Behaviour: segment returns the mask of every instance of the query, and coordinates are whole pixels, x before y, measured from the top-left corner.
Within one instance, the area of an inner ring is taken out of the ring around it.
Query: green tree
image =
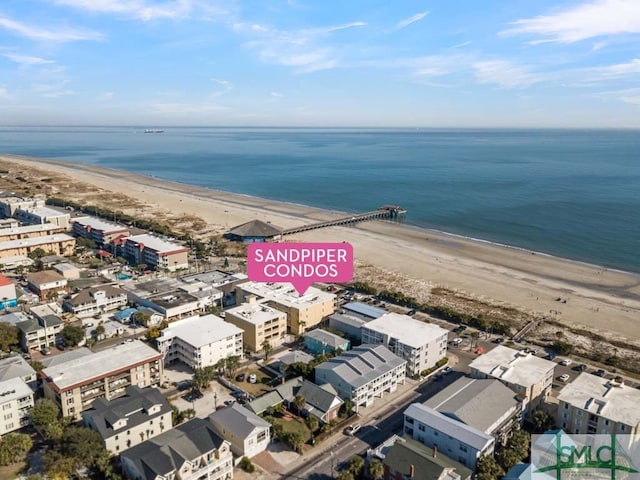
[[[131,317],[132,321],[136,324],[140,325],[144,325],[146,326],[150,320],[150,316],[147,314],[141,311],[136,311]]]
[[[497,452],[495,457],[498,464],[506,471],[510,469],[519,462],[521,458],[516,451],[509,448],[505,448]]]
[[[532,422],[534,427],[534,433],[542,433],[548,430],[555,428],[556,424],[554,418],[551,416],[544,410],[539,409],[533,412],[532,418]]]
[[[529,433],[523,430],[518,430],[514,432],[507,443],[507,448],[513,451],[518,458],[518,461],[525,459],[528,455],[530,444],[530,437]]]
[[[319,426],[319,422],[317,418],[313,415],[309,415],[305,420],[305,422],[307,426],[311,432],[315,432],[318,428]]]
[[[296,409],[298,417],[299,416],[306,403],[306,398],[302,395],[296,395],[293,401],[293,405]]]
[[[25,460],[27,454],[32,447],[33,443],[29,435],[17,433],[9,433],[0,439],[0,465],[8,465],[20,462]]]
[[[480,333],[476,331],[472,331],[470,334],[471,341],[470,344],[470,348],[472,349],[478,345],[479,334]]]
[[[13,347],[19,347],[19,329],[11,324],[3,322],[0,322],[0,350],[5,351],[9,351]]]
[[[240,356],[234,355],[235,356],[231,356],[227,357],[226,362],[226,366],[228,373],[229,377],[234,377],[236,372],[238,369],[240,365]]]
[[[345,399],[343,404],[340,409],[342,414],[346,416],[350,416],[353,413],[354,405],[353,401],[349,399]]]
[[[360,476],[364,469],[365,463],[364,459],[360,455],[356,455],[350,459],[348,469],[356,478]]]
[[[27,255],[29,258],[34,260],[39,259],[46,255],[46,252],[41,248],[36,248]]]
[[[482,457],[478,460],[477,465],[476,476],[477,480],[496,480],[501,477],[505,475],[505,471],[498,464],[492,456],[487,455]]]
[[[96,335],[99,337],[103,336],[105,333],[105,327],[102,325],[98,325],[95,329]]]
[[[40,372],[44,367],[44,366],[40,361],[34,360],[30,362],[31,367],[37,372]]]
[[[269,341],[270,340],[265,339],[261,344],[262,350],[265,356],[265,361],[268,360],[269,355],[273,352],[273,347]]]
[[[192,383],[193,387],[199,391],[207,389],[210,383],[215,377],[215,371],[214,367],[207,367],[203,368],[196,368],[193,375],[192,379]]]
[[[52,450],[44,455],[43,460],[44,467],[47,477],[52,480],[67,480],[73,476],[75,470],[74,465],[74,459],[66,457],[56,450]]]
[[[347,470],[343,470],[338,473],[338,474],[336,478],[338,480],[355,480],[355,478],[351,471]]]
[[[300,432],[295,431],[293,432],[289,432],[284,435],[284,440],[296,453],[301,453],[304,442],[304,438]]]
[[[243,470],[249,473],[253,473],[255,471],[255,467],[252,462],[248,457],[244,456],[241,460],[239,464],[239,467]]]
[[[62,335],[67,346],[77,346],[84,338],[84,331],[82,328],[71,325],[66,325],[62,331]]]
[[[34,406],[29,415],[31,422],[42,434],[45,439],[48,440],[58,439],[62,436],[64,428],[64,422],[59,418],[60,410],[58,406],[52,401],[46,398],[43,398],[36,401]]]
[[[378,480],[382,478],[384,474],[384,467],[383,463],[379,460],[374,458],[369,463],[367,468],[367,472],[369,476],[374,480]]]
[[[104,449],[101,436],[96,432],[85,427],[69,426],[64,432],[60,439],[58,447],[60,452],[67,458],[72,458],[75,460],[74,464],[78,467],[82,466],[89,467],[94,465],[96,460]]]

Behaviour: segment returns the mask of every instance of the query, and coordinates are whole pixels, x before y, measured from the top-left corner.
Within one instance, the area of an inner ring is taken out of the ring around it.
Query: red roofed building
[[[12,308],[17,306],[17,298],[15,286],[11,280],[4,276],[0,274],[0,310],[5,310],[8,308]]]
[[[188,255],[189,249],[181,245],[166,241],[160,238],[147,234],[127,237],[123,249],[124,257],[136,264],[145,264],[158,270],[167,270],[172,271],[189,268]]]

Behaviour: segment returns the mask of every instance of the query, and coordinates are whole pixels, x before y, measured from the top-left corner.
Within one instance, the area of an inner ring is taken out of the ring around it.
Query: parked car
[[[568,366],[571,365],[572,361],[569,359],[563,359],[560,363],[560,365],[564,366]]]
[[[451,340],[449,343],[454,346],[456,346],[462,343],[463,340],[459,338],[458,338]]]
[[[242,373],[236,376],[236,380],[241,382],[244,381],[245,381],[245,377],[246,377],[245,373]]]
[[[558,378],[559,381],[564,383],[568,381],[570,377],[568,374],[562,374],[564,375],[560,375]]]
[[[90,328],[94,326],[94,323],[90,322],[84,325],[85,328]]]
[[[450,373],[454,371],[453,370],[449,365],[442,370],[443,375],[444,373],[445,375]]]
[[[503,343],[506,340],[502,337],[498,337],[493,340],[492,343],[499,344]]]
[[[250,374],[248,378],[248,382],[253,384],[257,382],[257,379],[256,374]]]
[[[465,331],[467,327],[462,325],[461,325],[452,330],[455,333],[459,333]]]
[[[50,350],[46,348],[45,348],[41,350],[42,355],[43,355],[47,356],[51,354]]]
[[[236,401],[234,400],[226,400],[224,403],[224,405],[228,407],[233,405]]]
[[[604,377],[606,375],[606,371],[602,369],[600,369],[593,371],[592,374],[600,377]]]
[[[348,435],[355,435],[355,434],[361,427],[361,425],[356,423],[357,424],[352,424],[352,425],[346,428],[345,433]]]
[[[183,391],[187,390],[192,387],[191,381],[183,381],[177,384],[177,390],[179,391]]]
[[[579,364],[572,367],[572,370],[582,372],[586,370],[588,368],[586,364]]]

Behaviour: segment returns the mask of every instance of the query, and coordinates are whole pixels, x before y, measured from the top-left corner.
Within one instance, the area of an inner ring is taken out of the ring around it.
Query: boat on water
[[[164,130],[162,129],[146,129],[145,128],[144,133],[164,133]]]

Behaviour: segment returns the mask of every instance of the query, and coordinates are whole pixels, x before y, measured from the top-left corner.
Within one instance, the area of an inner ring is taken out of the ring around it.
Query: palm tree
[[[355,478],[359,477],[364,468],[365,462],[363,458],[359,455],[356,455],[350,459],[349,464],[348,470],[352,473]]]
[[[295,407],[297,411],[298,416],[300,416],[301,411],[304,407],[306,403],[306,398],[302,395],[296,395],[294,399],[293,404]]]
[[[273,352],[273,348],[269,341],[265,339],[261,345],[263,353],[264,353],[265,357],[265,361],[268,360],[269,354]]]
[[[380,460],[376,459],[372,459],[369,463],[367,470],[369,476],[374,480],[378,480],[382,478],[384,474],[384,465]]]

